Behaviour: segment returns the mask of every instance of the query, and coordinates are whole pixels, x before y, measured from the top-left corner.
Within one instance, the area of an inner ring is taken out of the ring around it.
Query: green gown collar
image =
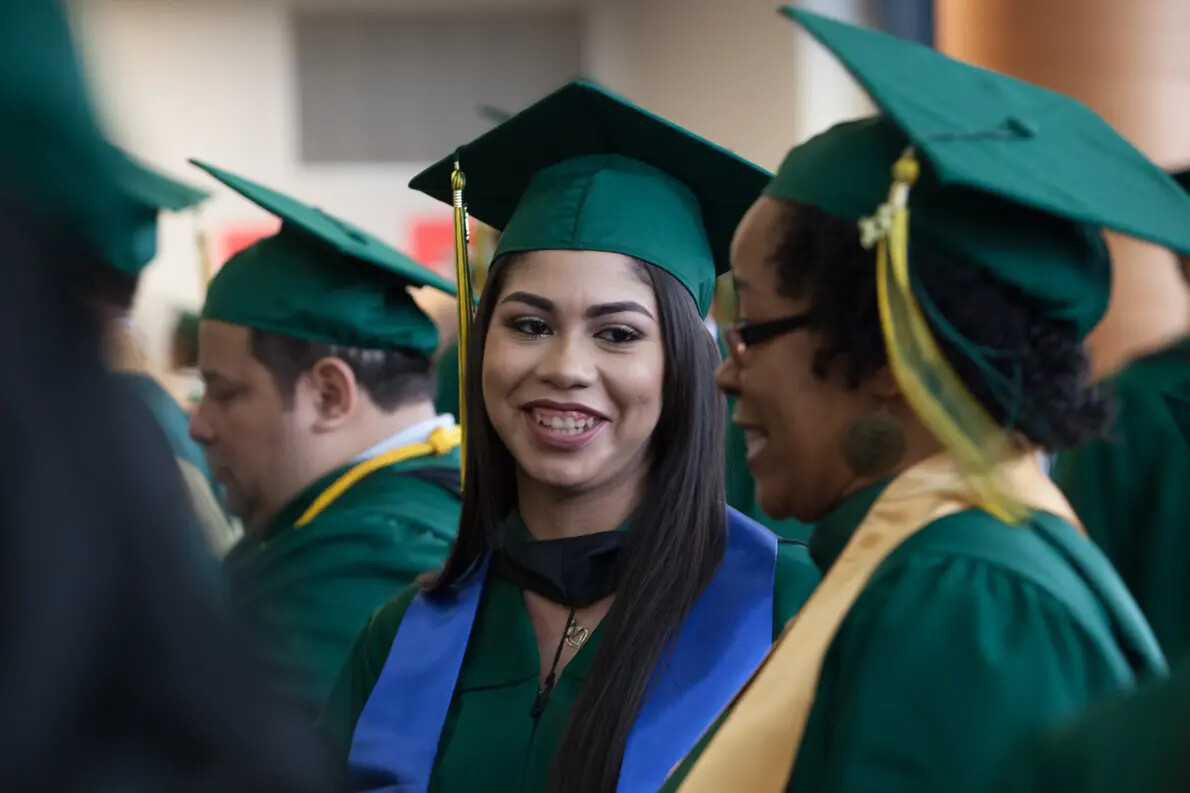
[[[513,509],[499,524],[501,530],[508,539],[521,540],[533,540],[537,539],[527,527],[518,510]],[[631,516],[614,529],[614,531],[626,532],[631,524]]]
[[[305,488],[270,520],[265,531],[260,536],[262,541],[271,540],[284,531],[292,527],[325,489],[350,468],[349,464],[334,469],[315,480]]]
[[[847,497],[830,513],[815,526],[809,541],[810,556],[823,575],[827,572],[844,549],[851,537],[878,497],[892,480],[886,479],[867,486]]]
[[[489,576],[482,604],[477,615],[468,652],[473,661],[465,664],[460,674],[458,690],[465,691],[513,684],[540,676],[540,662],[535,635],[524,603],[522,589],[494,576]],[[581,681],[585,678],[602,639],[603,626],[601,622],[559,676]],[[500,529],[513,539],[534,539],[518,512],[514,510],[500,524]],[[626,531],[630,521],[625,521],[615,530]]]
[[[540,676],[540,662],[535,635],[524,603],[522,590],[510,583],[492,576],[488,578],[483,602],[477,615],[468,652],[471,659],[461,670],[457,690],[464,691],[507,686]],[[603,627],[602,621],[560,674],[560,678],[584,680],[602,639]]]

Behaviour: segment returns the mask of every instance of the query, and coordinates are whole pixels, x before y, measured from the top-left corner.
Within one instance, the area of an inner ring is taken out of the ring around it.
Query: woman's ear
[[[359,397],[358,385],[353,372],[346,362],[338,358],[328,356],[316,362],[308,374],[316,412],[315,431],[331,431],[342,425],[354,411]]]
[[[902,396],[900,388],[890,366],[884,365],[868,380],[868,386],[871,394],[881,405],[901,400]]]

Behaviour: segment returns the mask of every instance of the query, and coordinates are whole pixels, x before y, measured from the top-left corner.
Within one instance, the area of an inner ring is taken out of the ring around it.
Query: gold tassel
[[[468,246],[469,242],[468,215],[463,196],[466,179],[456,155],[451,179],[451,187],[453,194],[454,251],[456,267],[458,322],[458,353],[459,419],[461,430],[461,456],[460,473],[461,481],[465,483],[467,407],[466,398],[466,361],[473,314],[473,299]]]
[[[995,474],[995,466],[1012,456],[1014,446],[1008,434],[998,425],[968,390],[945,358],[933,336],[914,293],[909,269],[908,250],[909,224],[908,194],[920,171],[913,149],[908,148],[894,165],[888,202],[880,207],[874,217],[860,220],[861,241],[865,248],[877,247],[877,294],[880,318],[890,366],[904,397],[929,431],[956,459],[978,497],[980,507],[1001,520],[1016,524],[1029,514],[1016,497]]]

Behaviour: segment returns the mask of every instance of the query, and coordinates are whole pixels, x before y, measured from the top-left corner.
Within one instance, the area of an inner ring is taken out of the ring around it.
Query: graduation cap
[[[1178,250],[1190,251],[1190,198],[1177,184],[1082,103],[1047,89],[957,61],[924,46],[792,8],[782,10],[836,56],[876,103],[882,115],[836,126],[791,151],[764,192],[771,197],[814,206],[838,218],[856,221],[863,245],[875,249],[878,303],[890,366],[907,401],[939,441],[964,465],[985,509],[1005,519],[1018,520],[1024,513],[994,477],[994,464],[1012,452],[1014,444],[969,392],[937,346],[931,325],[980,366],[1009,414],[1019,405],[1020,382],[1005,382],[980,348],[965,341],[934,309],[927,323],[911,266],[913,245],[922,244],[948,256],[955,266],[978,266],[1042,304],[1048,316],[1068,322],[1080,337],[1089,332],[1106,311],[1111,281],[1110,259],[1100,229],[1111,229]]]
[[[419,308],[407,289],[426,285],[454,296],[455,285],[359,228],[308,205],[249,180],[193,159],[192,163],[283,221],[279,233],[257,242],[230,258],[211,281],[201,317],[324,343],[372,349],[404,349],[427,355],[438,347],[438,332],[432,320]]]
[[[123,255],[110,258],[107,262],[116,269],[128,273],[137,273],[150,263],[157,254],[159,214],[164,211],[181,212],[193,208],[210,197],[208,192],[176,180],[122,152],[116,152],[120,165],[118,170],[119,186],[130,204],[129,210],[134,231],[133,245]]]
[[[456,157],[466,178],[465,199],[469,214],[503,232],[494,255],[537,250],[590,250],[615,252],[638,258],[669,272],[690,291],[703,315],[710,309],[716,273],[726,271],[731,237],[739,220],[766,184],[771,174],[745,160],[591,83],[571,82],[418,174],[409,186],[448,204],[453,200],[451,178]]]
[[[120,156],[105,139],[94,117],[61,3],[50,0],[23,0],[0,3],[0,190],[8,200],[35,211],[52,215],[84,233],[103,259],[110,261],[131,259],[138,244],[134,205],[119,186]]]
[[[1097,230],[1107,228],[1178,250],[1190,250],[1190,200],[1172,179],[1085,105],[1072,98],[1020,80],[957,61],[924,46],[792,8],[782,9],[836,56],[880,108],[881,116],[839,125],[790,152],[766,192],[770,196],[813,205],[842,219],[857,220],[873,215],[887,197],[892,166],[908,145],[923,159],[907,204],[912,216],[911,238],[966,262],[987,268],[995,277],[1047,305],[1049,315],[1072,321],[1081,335],[1090,331],[1106,310],[1111,283],[1110,264]]]

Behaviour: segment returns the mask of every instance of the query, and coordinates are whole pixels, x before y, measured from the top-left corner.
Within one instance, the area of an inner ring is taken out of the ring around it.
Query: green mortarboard
[[[458,150],[458,158],[466,177],[465,200],[471,215],[503,232],[494,255],[533,250],[585,250],[608,251],[633,256],[666,270],[689,290],[704,316],[713,297],[715,273],[726,271],[731,238],[736,225],[771,176],[761,168],[594,85],[576,81],[561,88]],[[455,156],[451,154],[416,176],[409,186],[447,203],[452,203],[451,177]]]
[[[104,260],[124,260],[137,243],[133,207],[119,186],[120,158],[103,136],[93,114],[63,10],[58,0],[10,0],[0,3],[0,186],[6,198],[39,212],[50,213],[86,234]]]
[[[927,47],[788,7],[783,10],[836,56],[880,108],[884,115],[836,126],[790,152],[765,194],[815,207],[849,221],[871,216],[888,197],[891,168],[905,146],[912,145],[924,163],[909,196],[911,238],[935,249],[989,269],[998,279],[1051,306],[1051,316],[1071,321],[1082,335],[1090,331],[1106,310],[1111,283],[1110,262],[1098,229],[1111,229],[1177,250],[1190,251],[1190,199],[1175,182],[1082,103],[1053,91],[953,60]]]
[[[110,264],[118,270],[129,273],[137,273],[150,263],[157,253],[158,230],[158,218],[162,211],[180,212],[192,208],[209,197],[209,193],[170,178],[129,156],[119,153],[122,165],[119,171],[120,187],[132,204],[133,223],[135,230],[134,244],[128,255],[113,259]]]
[[[405,349],[428,355],[438,347],[438,332],[432,320],[420,310],[407,288],[427,285],[454,296],[455,285],[360,229],[301,202],[226,171],[192,160],[198,167],[282,220],[280,232],[254,244],[229,259],[210,282],[201,317],[326,343],[370,349]]]

